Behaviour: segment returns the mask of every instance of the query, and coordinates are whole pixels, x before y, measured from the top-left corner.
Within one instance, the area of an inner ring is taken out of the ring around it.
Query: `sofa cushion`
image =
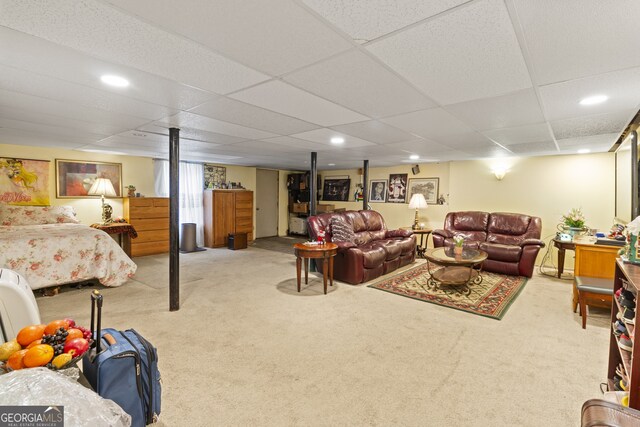
[[[384,240],[373,241],[371,244],[381,247],[385,250],[386,254],[386,259],[387,261],[399,258],[402,252],[402,246],[396,241],[392,239],[386,239]]]
[[[531,216],[509,213],[491,213],[489,217],[489,221],[487,229],[488,233],[508,235],[517,235],[517,236],[525,234],[529,226],[531,220]]]
[[[522,252],[522,248],[520,246],[508,245],[493,243],[484,242],[479,244],[479,248],[487,253],[489,259],[497,261],[510,262],[519,262],[521,257]]]
[[[386,257],[387,253],[383,247],[377,245],[372,243],[369,243],[350,250],[360,250],[363,255],[363,264],[365,268],[375,268],[382,265]]]
[[[485,232],[487,229],[489,214],[485,212],[475,211],[470,211],[466,212],[456,212],[449,214],[453,216],[450,226],[452,226],[452,230],[445,225],[445,229],[450,229],[450,231],[477,231]]]
[[[400,247],[401,249],[401,254],[404,255],[409,254],[414,252],[416,248],[416,243],[414,238],[410,237],[406,237],[406,238],[399,239],[395,239],[395,240]]]
[[[350,224],[348,224],[344,218],[339,216],[335,216],[331,218],[330,228],[331,234],[331,242],[345,242],[356,243],[356,237]]]

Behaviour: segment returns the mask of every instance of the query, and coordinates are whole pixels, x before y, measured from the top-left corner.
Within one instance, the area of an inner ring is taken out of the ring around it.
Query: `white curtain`
[[[203,165],[194,163],[180,162],[179,172],[180,188],[180,223],[196,223],[196,241],[198,246],[204,246],[204,217],[203,206],[204,172]],[[154,160],[155,190],[158,197],[169,197],[169,163],[165,160]]]

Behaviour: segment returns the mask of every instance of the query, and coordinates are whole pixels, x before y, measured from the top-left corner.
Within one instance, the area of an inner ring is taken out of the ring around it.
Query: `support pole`
[[[179,141],[179,128],[170,128],[169,133],[170,142],[169,155],[169,179],[170,183],[169,188],[170,202],[170,225],[169,266],[169,275],[170,307],[170,311],[176,311],[180,309],[179,284],[179,164],[180,160]]]
[[[316,215],[317,203],[317,152],[312,152],[311,155],[310,188],[310,215],[312,216]]]
[[[369,160],[364,160],[363,163],[363,206],[362,210],[366,210],[368,209],[369,199],[368,200],[369,194],[368,182],[369,170]]]

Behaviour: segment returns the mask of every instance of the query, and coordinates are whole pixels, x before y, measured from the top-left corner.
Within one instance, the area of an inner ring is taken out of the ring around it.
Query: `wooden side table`
[[[304,260],[305,272],[305,284],[308,284],[308,279],[309,259],[323,259],[323,274],[324,294],[327,294],[327,277],[329,277],[330,285],[333,286],[333,272],[334,258],[337,254],[338,245],[331,243],[325,243],[322,245],[306,245],[302,243],[294,244],[294,251],[296,256],[297,288],[298,292],[300,292],[301,286],[301,270],[302,260]]]
[[[99,224],[92,224],[91,227],[98,229],[107,233],[108,234],[115,234],[119,236],[119,243],[122,248],[127,256],[131,257],[131,238],[137,238],[137,233],[135,229],[131,224],[125,223],[112,223],[107,225]]]
[[[575,251],[575,244],[571,241],[562,241],[557,239],[553,239],[553,244],[558,250],[558,270],[557,277],[560,278],[564,270],[565,252],[567,250],[571,250]]]
[[[425,257],[425,251],[427,250],[428,240],[429,235],[431,234],[433,230],[424,228],[425,229],[414,229],[411,227],[403,227],[400,229],[412,231],[415,234],[420,236],[420,240],[417,249],[417,255],[423,258]],[[426,235],[427,243],[422,243]]]

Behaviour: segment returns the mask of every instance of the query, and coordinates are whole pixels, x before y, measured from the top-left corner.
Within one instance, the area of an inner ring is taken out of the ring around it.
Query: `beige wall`
[[[75,199],[56,199],[55,159],[62,159],[96,161],[122,163],[122,182],[124,186],[135,185],[138,192],[147,196],[155,196],[154,187],[153,164],[151,158],[103,154],[53,148],[0,144],[0,157],[13,157],[44,160],[50,160],[49,177],[50,201],[51,205],[70,205],[74,207],[81,222],[87,224],[101,221],[101,211],[99,198]],[[108,199],[108,203],[112,205],[114,217],[122,215],[122,199]]]

